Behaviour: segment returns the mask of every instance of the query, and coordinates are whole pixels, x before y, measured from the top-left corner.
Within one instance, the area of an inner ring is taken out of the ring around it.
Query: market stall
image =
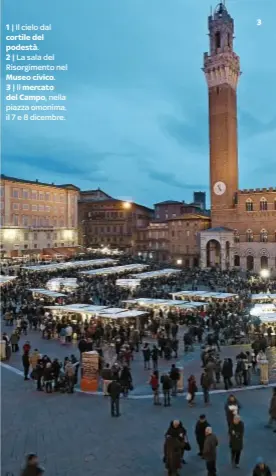
[[[147,279],[156,279],[171,275],[180,273],[182,271],[179,269],[168,269],[170,268],[166,269],[154,271],[151,271],[137,274],[133,275],[134,278],[142,280]]]
[[[133,271],[137,271],[145,269],[149,265],[139,264],[130,264],[128,265],[121,266],[117,266],[106,268],[100,268],[95,270],[85,271],[80,272],[80,274],[83,274],[89,277],[92,277],[101,275],[105,275],[118,274],[125,273]]]
[[[228,293],[209,292],[205,291],[192,291],[186,290],[188,291],[182,291],[174,293],[171,293],[173,299],[181,299],[185,301],[200,301],[204,302],[221,301],[230,301],[238,298],[238,294]]]
[[[265,304],[257,303],[259,304],[255,304],[255,305],[250,311],[251,316],[262,317],[262,316],[276,313],[276,305],[272,304]]]
[[[30,266],[23,266],[22,269],[31,272],[51,272],[59,270],[77,268],[91,267],[105,265],[112,265],[116,263],[116,260],[111,259],[106,259],[84,260],[79,261],[59,262],[44,265]]]
[[[46,287],[51,291],[59,292],[60,291],[68,292],[72,292],[76,290],[78,288],[77,279],[78,278],[53,278],[46,283]]]
[[[32,292],[33,296],[35,297],[50,298],[51,300],[55,300],[59,298],[63,298],[66,297],[66,294],[56,292],[41,288],[30,288],[32,289],[28,289],[28,291]]]
[[[132,306],[137,306],[143,308],[155,308],[157,307],[165,309],[168,308],[195,308],[200,307],[200,308],[204,307],[204,303],[198,302],[188,302],[181,300],[170,300],[160,299],[140,298],[132,299],[124,301],[123,302],[127,307]]]
[[[139,286],[141,280],[139,279],[117,279],[116,282],[116,286],[119,286],[124,288],[133,289]]]
[[[276,302],[276,294],[264,293],[259,293],[257,294],[252,294],[251,297],[251,301],[255,303],[269,303]]]
[[[8,284],[12,282],[16,279],[16,276],[12,276],[0,275],[0,286],[2,286],[6,284]]]

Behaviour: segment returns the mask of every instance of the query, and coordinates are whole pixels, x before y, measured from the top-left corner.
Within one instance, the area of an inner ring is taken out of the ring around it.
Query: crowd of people
[[[79,270],[29,273],[19,266],[16,280],[1,288],[1,314],[6,326],[3,338],[6,343],[6,356],[8,360],[22,349],[22,364],[25,380],[35,381],[37,391],[73,393],[81,375],[82,353],[96,349],[99,355],[99,374],[101,378],[103,394],[110,398],[111,417],[120,417],[120,397],[126,397],[134,388],[132,366],[137,353],[142,356],[144,370],[150,372],[148,383],[152,391],[154,405],[170,406],[177,395],[182,376],[177,364],[178,356],[201,349],[201,374],[199,379],[194,375],[187,375],[187,404],[191,407],[195,405],[198,392],[202,390],[204,405],[210,406],[210,391],[222,384],[225,390],[250,385],[257,374],[259,363],[265,359],[267,347],[272,344],[269,340],[269,332],[265,338],[260,322],[251,317],[249,311],[251,292],[276,292],[276,281],[257,278],[253,280],[232,271],[221,272],[214,270],[184,270],[176,276],[163,277],[152,282],[145,280],[134,290],[119,288],[116,284],[117,276],[102,276],[91,279],[79,274]],[[66,304],[79,303],[122,307],[125,299],[141,297],[148,298],[171,299],[171,293],[183,290],[187,286],[194,290],[204,285],[205,289],[239,294],[239,299],[221,303],[213,302],[195,311],[182,311],[178,309],[146,309],[148,316],[140,321],[139,330],[130,323],[119,325],[95,318],[81,320],[79,315],[69,314],[58,317],[46,308],[50,303],[49,298],[37,299],[28,289],[45,287],[48,280],[53,277],[68,277],[76,277],[78,287],[61,300]],[[165,435],[164,460],[169,475],[175,476],[185,462],[184,454],[191,450],[187,432],[180,421],[174,420]],[[228,425],[231,459],[233,466],[238,468],[243,447],[244,425],[240,416],[240,405],[234,395],[229,395],[225,407],[226,417]],[[198,455],[204,459],[209,476],[216,476],[216,453],[220,443],[203,413],[194,427],[198,448]],[[70,355],[64,361],[41,354],[37,348],[32,349],[31,337],[34,332],[45,340],[57,339],[63,346],[76,341],[80,356]],[[251,350],[239,351],[234,359],[220,356],[223,345],[251,343]],[[252,476],[270,476],[271,472],[265,462],[258,460]],[[276,389],[274,389],[270,407],[269,428],[276,424]],[[163,361],[170,362],[170,370],[166,372],[159,370]],[[26,466],[37,464],[37,457],[31,454]],[[118,264],[128,264],[132,262],[131,258],[121,257]],[[150,264],[148,270],[158,269],[158,265]],[[12,274],[7,266],[6,274]],[[31,474],[25,471],[24,476]]]

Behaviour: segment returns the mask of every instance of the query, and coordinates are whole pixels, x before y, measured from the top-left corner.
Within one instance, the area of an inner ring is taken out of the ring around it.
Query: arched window
[[[239,267],[240,265],[240,256],[238,255],[234,255],[234,265],[235,267]]]
[[[248,271],[253,271],[254,267],[254,257],[252,255],[248,255],[246,259],[246,266]]]
[[[264,242],[263,243],[268,241],[268,234],[266,230],[264,229],[262,229],[260,233],[260,242]]]
[[[260,210],[263,211],[267,210],[268,209],[267,200],[263,197],[262,199],[261,197],[260,204]]]
[[[215,37],[215,41],[216,49],[220,48],[221,46],[221,39],[220,32],[216,32]]]
[[[261,268],[262,269],[268,269],[268,257],[266,256],[261,256],[260,262]]]
[[[246,241],[249,242],[253,242],[254,239],[253,232],[251,229],[248,229],[246,232]]]
[[[235,243],[239,243],[240,242],[240,238],[238,230],[235,229],[234,232],[234,241]]]
[[[246,201],[246,211],[253,211],[253,202],[251,198],[248,198]]]

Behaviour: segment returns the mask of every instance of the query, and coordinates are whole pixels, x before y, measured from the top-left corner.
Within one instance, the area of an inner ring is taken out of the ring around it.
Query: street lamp
[[[123,208],[124,208],[129,210],[131,207],[131,202],[123,202]]]
[[[182,265],[182,259],[177,259],[176,264],[178,265]]]
[[[270,275],[270,271],[267,269],[262,269],[260,272],[260,276],[265,279],[269,278]]]

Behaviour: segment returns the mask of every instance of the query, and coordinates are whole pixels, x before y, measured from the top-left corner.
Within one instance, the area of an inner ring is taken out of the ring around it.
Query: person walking
[[[269,467],[265,464],[263,459],[262,457],[258,457],[257,460],[256,465],[253,470],[252,476],[272,476],[272,473]]]
[[[29,354],[28,352],[24,352],[22,357],[22,361],[24,372],[24,380],[29,380],[29,373],[30,363]]]
[[[196,424],[195,431],[196,440],[199,448],[198,456],[203,456],[203,451],[206,435],[205,431],[207,427],[210,427],[205,415],[203,413],[199,418]]]
[[[184,446],[184,442],[181,442],[178,438],[167,435],[165,440],[164,449],[164,458],[163,460],[165,464],[166,468],[168,472],[168,476],[179,476],[179,471],[181,468],[181,461],[182,447]]]
[[[124,365],[120,375],[120,382],[123,392],[123,396],[126,397],[128,396],[128,392],[133,388],[132,385],[132,376],[130,370],[127,365]]]
[[[159,374],[157,370],[155,370],[151,376],[149,383],[150,383],[153,393],[153,404],[156,405],[161,405],[160,399],[159,386]]]
[[[227,358],[225,358],[222,367],[222,371],[221,371],[223,378],[224,382],[225,390],[228,390],[233,385],[231,379],[233,376],[233,372],[230,360]]]
[[[107,390],[108,386],[111,382],[113,378],[112,370],[111,369],[109,363],[106,363],[106,364],[101,373],[102,380],[103,384],[103,390],[104,396],[108,396],[108,394]]]
[[[188,444],[187,431],[184,427],[181,421],[177,420],[172,420],[174,421],[171,421],[170,425],[165,435],[165,436],[169,436],[175,438],[176,438],[180,441],[181,445],[181,459],[183,464],[187,464],[184,458],[185,447]]]
[[[38,462],[38,458],[36,454],[32,453],[27,456],[26,461],[25,467],[23,469],[21,473],[21,476],[39,476],[43,475],[44,471],[45,470],[41,467],[40,467]]]
[[[240,408],[241,408],[239,403],[235,396],[232,393],[227,399],[225,406],[225,410],[227,422],[228,424],[228,428],[230,428],[230,426],[233,422],[234,416],[238,415],[239,413]]]
[[[157,347],[158,346],[154,345],[152,350],[151,353],[151,357],[153,365],[153,370],[158,370],[158,356],[159,352]]]
[[[188,393],[187,398],[189,406],[193,406],[194,402],[195,395],[198,390],[195,377],[196,376],[192,375],[188,378]]]
[[[144,364],[144,370],[150,370],[150,361],[151,353],[148,342],[147,344],[146,342],[145,344],[142,351],[143,352]]]
[[[160,381],[161,381],[164,398],[164,407],[171,406],[170,399],[170,393],[172,386],[172,382],[169,375],[167,374],[163,374]]]
[[[203,450],[203,457],[206,462],[207,475],[210,476],[216,476],[217,472],[216,468],[217,448],[218,444],[218,440],[215,434],[213,434],[212,429],[211,427],[207,427],[205,431],[205,438]]]
[[[114,380],[109,384],[107,389],[110,396],[111,402],[111,416],[114,417],[119,417],[120,415],[120,396],[122,389],[120,384],[118,381]]]
[[[180,378],[180,374],[179,370],[176,366],[175,364],[172,364],[169,376],[171,380],[172,386],[172,396],[177,396],[177,383]]]
[[[211,383],[209,377],[209,376],[205,370],[206,369],[204,369],[201,375],[201,379],[200,380],[203,393],[204,401],[205,405],[209,405],[210,403],[210,398],[209,394]]]
[[[233,468],[239,468],[240,458],[243,447],[244,431],[244,424],[241,420],[240,416],[239,415],[235,415],[232,423],[229,428],[229,444],[231,452],[231,460]]]
[[[276,387],[273,388],[273,393],[271,398],[269,410],[269,421],[267,427],[269,428],[273,428],[274,425],[275,427],[275,429],[273,430],[276,434]]]

